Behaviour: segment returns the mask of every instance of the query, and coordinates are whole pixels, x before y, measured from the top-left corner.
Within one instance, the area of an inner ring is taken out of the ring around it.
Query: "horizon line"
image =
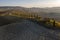
[[[12,7],[19,7],[30,8],[49,8],[60,7],[60,6],[56,6],[50,7],[31,7],[19,6],[9,6]],[[10,7],[8,6],[0,6],[1,7]]]

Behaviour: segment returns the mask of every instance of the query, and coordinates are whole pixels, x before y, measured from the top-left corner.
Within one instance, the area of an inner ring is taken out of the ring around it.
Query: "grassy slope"
[[[43,21],[42,22],[45,20],[47,20],[40,17],[39,19],[38,15],[36,15],[33,13],[29,13],[25,11],[15,10],[9,10],[7,11],[6,11],[1,14],[0,15],[1,16],[9,16],[7,15],[19,17],[27,19],[27,18],[31,19],[31,18],[39,22]],[[49,22],[45,21],[47,22],[44,24],[49,25],[47,27],[51,26],[52,28],[53,26],[53,21],[55,20],[48,19],[51,21]],[[57,20],[55,24],[57,28],[60,28],[60,22],[57,22]],[[42,19],[44,20],[41,20]]]

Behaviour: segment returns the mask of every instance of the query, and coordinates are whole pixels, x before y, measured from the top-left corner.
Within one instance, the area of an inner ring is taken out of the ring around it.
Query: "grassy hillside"
[[[15,16],[20,18],[23,18],[23,19],[29,19],[30,20],[31,19],[31,20],[36,20],[37,22],[44,24],[45,26],[47,26],[47,27],[57,27],[57,28],[60,28],[60,22],[56,21],[54,18],[49,18],[47,17],[47,18],[43,18],[39,16],[37,13],[36,14],[35,13],[30,13],[26,11],[20,11],[20,10],[7,10],[7,11],[2,11],[0,12],[0,16],[7,16],[8,17],[8,16]],[[8,24],[8,19],[6,19]],[[14,22],[13,20],[12,22]],[[11,21],[9,20],[9,21]],[[10,19],[10,18],[9,19]],[[4,19],[3,19],[4,20]],[[16,19],[15,19],[16,20]]]

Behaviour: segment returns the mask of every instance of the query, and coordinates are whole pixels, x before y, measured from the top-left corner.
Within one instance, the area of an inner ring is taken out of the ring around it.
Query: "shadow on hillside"
[[[20,18],[12,16],[0,16],[0,26],[7,25],[12,23],[21,22],[22,20],[22,18]]]

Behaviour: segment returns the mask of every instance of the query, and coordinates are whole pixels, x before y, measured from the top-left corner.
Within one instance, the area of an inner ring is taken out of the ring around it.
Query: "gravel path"
[[[0,40],[60,40],[60,30],[55,30],[46,28],[35,23],[27,20],[23,20],[22,22],[18,23],[13,23],[8,25],[2,26],[0,28]]]

